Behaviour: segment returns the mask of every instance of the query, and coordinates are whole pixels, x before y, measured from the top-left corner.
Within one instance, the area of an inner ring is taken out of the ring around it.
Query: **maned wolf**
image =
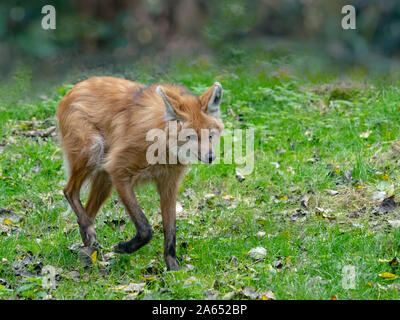
[[[186,164],[172,159],[180,150],[184,143],[196,143],[196,148],[191,147],[189,152],[204,163],[210,163],[215,159],[214,148],[219,139],[223,129],[223,124],[220,118],[220,105],[222,97],[222,87],[217,81],[199,97],[189,93],[185,87],[167,84],[147,86],[123,79],[111,77],[93,77],[77,84],[62,98],[57,111],[58,124],[61,134],[64,157],[68,166],[69,181],[63,191],[71,207],[76,214],[83,242],[87,246],[92,247],[96,246],[96,234],[94,226],[95,217],[103,203],[109,196],[114,186],[129,215],[136,227],[136,235],[129,241],[119,243],[114,250],[118,253],[131,253],[143,246],[151,240],[153,231],[140,207],[133,189],[137,184],[146,181],[155,181],[160,198],[164,235],[164,256],[168,270],[175,270],[179,268],[176,256],[176,202],[179,182],[185,172]],[[166,139],[166,161],[162,163],[152,163],[148,161],[147,149],[153,142],[148,140],[148,133],[153,129],[167,131],[167,137],[173,137],[169,130],[173,125],[179,134],[186,129],[196,134],[186,136],[185,141],[178,140],[172,147],[171,139]],[[91,184],[89,197],[84,208],[80,200],[80,189],[85,180],[89,180]],[[207,148],[199,147],[207,142]],[[204,131],[209,133],[204,137]]]

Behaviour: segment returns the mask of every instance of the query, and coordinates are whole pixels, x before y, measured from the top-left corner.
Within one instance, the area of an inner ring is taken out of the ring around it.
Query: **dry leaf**
[[[382,272],[384,273],[380,273],[379,276],[387,280],[393,280],[397,278],[397,276],[395,274],[387,272]]]
[[[97,260],[97,250],[95,250],[91,255],[91,260],[92,264],[96,264],[95,263]]]
[[[259,232],[255,234],[257,235],[254,235],[258,238],[263,238],[266,234],[266,232],[262,231]]]
[[[325,193],[326,192],[331,195],[334,196],[338,195],[339,193],[339,192],[335,190],[325,189]]]
[[[188,285],[192,285],[194,283],[198,282],[198,279],[192,276],[193,277],[191,277],[183,282],[185,283],[183,284]]]
[[[400,220],[388,220],[388,222],[391,226],[395,228],[399,228],[400,226]]]
[[[68,280],[69,279],[76,281],[79,281],[80,279],[80,272],[78,271],[71,271],[67,273],[66,272],[65,276]]]
[[[386,192],[380,191],[375,191],[372,196],[372,198],[373,200],[382,201],[384,200],[386,196]]]
[[[258,247],[251,249],[248,253],[249,256],[254,259],[258,259],[257,260],[265,258],[265,257],[267,253],[266,249],[262,247]]]
[[[215,300],[217,297],[219,293],[218,291],[210,289],[205,292],[206,300]]]
[[[276,162],[270,162],[271,165],[275,166],[276,169],[279,169],[280,168],[280,164]]]
[[[194,269],[195,267],[191,264],[184,264],[183,267],[184,270],[186,270],[190,271]]]
[[[123,285],[122,285],[112,288],[114,290],[120,290],[129,293],[138,293],[142,292],[145,286],[145,285],[144,281],[143,283],[131,283]]]
[[[372,132],[371,130],[368,130],[364,132],[359,134],[360,138],[361,138],[365,139],[369,137]]]
[[[262,301],[263,300],[276,300],[276,298],[273,292],[269,289],[268,289],[265,291],[260,293]]]
[[[183,208],[180,202],[176,202],[176,214],[181,214],[183,212]]]
[[[229,292],[222,297],[223,300],[229,300],[233,299],[236,293],[235,291],[231,291],[233,292]]]
[[[254,287],[244,287],[239,293],[245,297],[249,298],[253,300],[257,299],[259,296],[260,295],[256,292]]]
[[[84,247],[78,251],[78,256],[81,263],[86,267],[93,265],[93,261],[95,262],[97,258],[97,252],[95,249],[88,247]]]

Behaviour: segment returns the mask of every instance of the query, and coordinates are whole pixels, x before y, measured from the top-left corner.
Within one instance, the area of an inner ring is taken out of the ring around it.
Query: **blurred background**
[[[4,79],[23,64],[39,77],[59,76],[74,68],[100,68],[105,66],[122,70],[125,63],[152,63],[156,61],[161,65],[170,59],[180,57],[188,60],[215,61],[219,63],[240,62],[257,57],[265,61],[295,57],[303,57],[298,64],[305,64],[304,68],[313,69],[319,66],[337,72],[355,69],[370,73],[392,72],[397,66],[400,55],[400,2],[396,0],[361,0],[357,1],[341,0],[322,1],[318,0],[220,0],[216,1],[198,0],[88,0],[30,1],[2,0],[0,4],[0,71]],[[341,8],[347,4],[353,4],[357,11],[357,30],[343,30],[341,26]],[[51,3],[56,9],[56,30],[45,30],[41,29],[42,7]]]

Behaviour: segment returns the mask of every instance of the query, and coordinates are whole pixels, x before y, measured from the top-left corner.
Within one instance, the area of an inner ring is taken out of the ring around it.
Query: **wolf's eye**
[[[187,140],[196,141],[197,139],[197,135],[195,134],[191,135],[190,134],[187,138]]]

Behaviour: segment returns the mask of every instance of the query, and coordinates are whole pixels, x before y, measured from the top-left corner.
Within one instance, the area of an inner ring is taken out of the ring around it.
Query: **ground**
[[[226,128],[255,128],[254,171],[240,182],[235,173],[239,165],[193,165],[182,183],[178,200],[181,206],[177,222],[177,255],[182,267],[178,272],[167,272],[163,257],[163,235],[159,211],[159,199],[154,186],[148,184],[138,191],[139,200],[155,231],[154,237],[149,244],[131,255],[111,255],[114,244],[132,237],[135,231],[115,193],[103,208],[96,222],[100,251],[85,260],[79,244],[81,240],[74,214],[68,210],[62,192],[65,182],[61,148],[54,135],[55,113],[59,100],[72,86],[72,82],[65,83],[50,93],[31,100],[26,98],[24,76],[19,76],[1,88],[0,129],[0,299],[7,299],[206,299],[400,299],[400,284],[397,255],[400,242],[400,218],[395,197],[400,190],[400,167],[398,161],[400,153],[400,90],[397,84],[353,78],[316,79],[312,74],[302,78],[287,66],[269,66],[249,68],[240,64],[218,67],[208,60],[200,59],[192,63],[183,62],[172,64],[162,76],[146,68],[135,72],[136,79],[145,83],[157,81],[181,82],[197,95],[217,80],[224,86],[222,113]],[[43,268],[51,266],[55,272],[55,282],[43,287]],[[248,253],[258,246],[266,250],[256,259]],[[354,270],[354,284],[347,285],[346,270]]]

